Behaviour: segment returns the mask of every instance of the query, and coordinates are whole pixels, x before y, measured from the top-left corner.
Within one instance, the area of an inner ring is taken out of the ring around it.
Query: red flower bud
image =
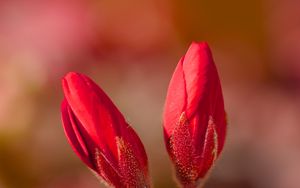
[[[65,97],[61,107],[62,113],[62,119],[64,130],[70,144],[75,152],[86,165],[102,178],[107,185],[118,188],[145,187],[149,187],[148,166],[148,162],[146,153],[142,143],[137,135],[131,127],[126,122],[123,116],[102,89],[86,76],[76,73],[68,73],[63,79],[62,84]]]
[[[226,128],[226,124],[223,97],[219,77],[209,48],[206,43],[193,43],[188,50],[185,56],[181,58],[174,72],[168,88],[164,112],[164,133],[166,146],[171,159],[175,166],[176,174],[178,181],[185,187],[196,187],[205,176],[222,150],[224,143]]]

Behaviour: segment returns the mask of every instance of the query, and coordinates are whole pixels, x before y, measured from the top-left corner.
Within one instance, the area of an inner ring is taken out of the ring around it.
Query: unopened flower
[[[64,130],[69,142],[73,149],[83,162],[98,175],[109,186],[120,188],[145,188],[150,187],[148,172],[148,163],[145,150],[139,138],[132,128],[127,124],[123,116],[104,91],[85,75],[71,72],[64,77],[62,82],[65,98],[62,103],[62,118]]]
[[[183,187],[197,187],[202,181],[222,151],[224,143],[226,130],[226,124],[223,97],[219,77],[209,48],[206,43],[193,43],[188,50],[185,56],[181,58],[174,72],[168,88],[164,112],[164,133],[166,146],[171,159],[174,164],[177,178]]]

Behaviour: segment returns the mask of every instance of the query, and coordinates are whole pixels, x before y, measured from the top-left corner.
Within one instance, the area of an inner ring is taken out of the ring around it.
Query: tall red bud
[[[219,77],[212,56],[211,52],[207,43],[192,43],[185,56],[181,58],[174,72],[170,82],[166,99],[163,124],[164,124],[164,134],[166,146],[171,159],[174,164],[176,172],[176,176],[182,186],[188,188],[196,187],[201,184],[206,175],[211,168],[223,149],[226,131],[226,122],[222,92]]]
[[[104,91],[85,75],[71,72],[63,78],[62,82],[65,99],[63,100],[61,109],[62,113],[62,120],[65,133],[70,144],[75,152],[86,165],[100,177],[108,186],[118,188],[130,188],[134,187],[139,188],[150,187],[148,172],[148,164],[146,152],[141,141],[135,132],[126,122],[123,116]]]

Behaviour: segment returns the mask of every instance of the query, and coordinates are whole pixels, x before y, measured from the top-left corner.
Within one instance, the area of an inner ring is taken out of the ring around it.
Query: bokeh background
[[[258,0],[246,1],[234,0],[220,1],[198,0],[71,0],[0,0],[0,188],[96,188],[102,186],[98,181],[72,151],[65,138],[60,119],[60,103],[63,97],[60,82],[63,75],[70,71],[82,72],[94,79],[110,96],[140,136],[148,154],[154,187],[163,188],[175,187],[172,178],[172,170],[169,159],[165,150],[162,135],[162,110],[169,80],[179,59],[185,52],[191,41],[209,41],[222,83],[228,120],[228,131],[225,149],[207,183],[205,188],[300,188],[300,24],[300,0]]]

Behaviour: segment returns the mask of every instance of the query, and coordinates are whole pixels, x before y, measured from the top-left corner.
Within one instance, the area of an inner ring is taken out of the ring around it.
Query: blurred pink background
[[[228,133],[225,149],[206,184],[206,188],[300,188],[300,13],[299,9],[300,1],[286,0],[241,1],[235,0],[217,2],[193,0],[189,1],[172,0],[100,0],[72,0],[2,0],[0,4],[0,188],[92,188],[103,187],[73,152],[64,135],[60,119],[60,103],[63,97],[60,82],[63,75],[70,71],[82,72],[94,79],[110,96],[142,139],[149,157],[151,173],[154,187],[175,187],[172,178],[172,168],[164,146],[162,134],[162,113],[167,87],[173,71],[179,59],[185,52],[191,41],[208,41],[212,49],[222,83],[226,109],[228,116]]]

